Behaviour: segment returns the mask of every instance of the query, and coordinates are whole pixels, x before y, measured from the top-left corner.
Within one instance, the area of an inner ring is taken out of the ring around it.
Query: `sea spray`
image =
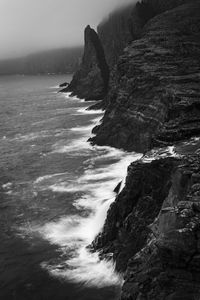
[[[125,178],[128,165],[142,156],[134,153],[127,153],[121,150],[108,147],[91,146],[87,141],[93,126],[101,121],[102,113],[94,111],[89,111],[78,108],[77,114],[94,114],[95,117],[89,126],[78,126],[71,129],[72,132],[80,133],[80,137],[69,143],[63,140],[53,145],[51,154],[61,154],[66,153],[75,158],[80,155],[86,157],[84,164],[85,170],[82,175],[72,177],[67,172],[62,174],[48,174],[37,179],[34,184],[35,189],[48,189],[56,193],[81,193],[80,197],[72,203],[78,212],[76,214],[64,216],[56,221],[50,222],[41,227],[37,226],[31,230],[39,232],[42,237],[51,243],[57,245],[62,253],[61,257],[61,261],[52,263],[48,261],[42,263],[42,267],[48,270],[52,275],[76,282],[84,283],[85,285],[103,287],[103,286],[120,285],[122,281],[121,275],[115,272],[115,266],[112,260],[108,261],[99,259],[98,253],[91,253],[87,247],[102,229],[105,221],[108,209],[115,198],[114,188],[119,182]],[[97,114],[101,114],[97,119]]]

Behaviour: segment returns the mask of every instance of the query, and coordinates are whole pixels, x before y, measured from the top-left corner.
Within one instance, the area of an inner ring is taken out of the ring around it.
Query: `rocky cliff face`
[[[108,87],[109,75],[109,69],[105,59],[104,51],[102,45],[96,32],[88,25],[85,30],[85,46],[84,53],[81,65],[79,69],[74,76],[72,81],[68,87],[61,92],[71,92],[76,95],[87,100],[100,100],[106,95]]]
[[[161,161],[157,160],[153,161],[150,163],[144,163],[144,160],[138,161],[129,166],[125,187],[110,208],[104,228],[103,232],[97,237],[94,244],[96,249],[104,249],[103,254],[108,254],[113,253],[113,257],[116,262],[116,267],[118,271],[125,271],[127,266],[128,260],[142,248],[144,247],[148,235],[150,231],[148,227],[158,215],[163,203],[169,192],[171,185],[171,174],[176,163],[175,163],[174,159],[166,158]]]
[[[134,8],[135,4],[133,0],[133,4],[123,7],[110,14],[107,18],[100,23],[97,29],[99,37],[104,48],[106,59],[110,69],[116,64],[119,57],[123,52],[124,48],[131,42],[133,38],[131,30],[132,24],[131,26],[132,12]]]
[[[117,270],[125,271],[125,282],[122,289],[121,300],[138,300],[142,299],[149,300],[185,300],[198,299],[200,292],[200,271],[199,266],[200,250],[199,246],[200,236],[200,202],[199,198],[200,192],[200,158],[198,153],[195,154],[196,149],[199,149],[200,143],[194,140],[190,145],[182,144],[175,149],[185,155],[174,157],[170,156],[166,149],[156,153],[150,153],[141,160],[132,164],[129,168],[125,187],[110,209],[103,232],[96,238],[95,245],[96,249],[101,249],[102,256],[112,253],[117,264]],[[164,152],[166,157],[162,156]]]
[[[133,42],[126,49],[124,53],[120,58],[117,65],[116,70],[112,75],[110,86],[110,90],[106,100],[107,106],[106,112],[101,125],[94,130],[96,136],[92,141],[100,145],[106,144],[129,150],[144,151],[149,149],[153,144],[157,145],[171,142],[172,143],[176,140],[198,134],[200,129],[199,124],[200,112],[198,106],[198,100],[200,93],[199,79],[200,67],[200,35],[199,24],[200,20],[199,11],[199,1],[192,1],[192,3],[184,5],[159,15],[150,20],[145,26],[141,38]]]
[[[75,74],[71,83],[67,89],[64,89],[60,92],[71,92],[77,95],[81,98],[85,98],[87,100],[102,100],[107,95],[109,82],[109,74],[127,44],[132,40],[131,25],[130,26],[131,18],[131,13],[135,4],[129,5],[131,6],[121,8],[113,13],[98,26],[98,34],[88,26],[85,30],[85,46],[84,53],[81,65],[79,69]]]
[[[118,271],[124,272],[125,281],[122,288],[121,300],[191,300],[200,298],[200,165],[200,103],[200,55],[200,1],[176,1],[176,8],[171,7],[173,1],[146,1],[142,4],[153,3],[157,9],[143,27],[140,37],[129,45],[117,63],[116,69],[112,72],[109,93],[106,99],[106,109],[102,124],[93,130],[97,135],[92,141],[101,145],[105,144],[129,150],[135,150],[143,152],[149,150],[142,159],[129,165],[125,186],[110,208],[107,217],[103,230],[96,238],[92,246],[104,258],[113,257]]]
[[[125,276],[125,283],[123,287],[121,299],[125,300],[130,299],[150,299],[184,300],[199,299],[200,291],[200,282],[199,255],[200,251],[199,247],[200,229],[200,212],[199,205],[200,181],[199,154],[194,154],[193,149],[191,153],[179,159],[172,159],[171,164],[173,164],[169,178],[168,192],[162,204],[159,214],[152,223],[145,228],[149,231],[145,244],[138,253],[129,260]],[[168,166],[168,160],[161,159],[156,163]],[[132,221],[138,221],[135,215]],[[149,167],[154,174],[151,163]],[[149,189],[149,196],[151,197],[152,193]],[[157,199],[153,197],[153,204]]]
[[[62,92],[70,92],[88,100],[97,100],[102,99],[107,95],[109,82],[109,73],[115,73],[115,66],[118,61],[120,55],[122,55],[124,48],[134,40],[138,39],[141,35],[145,24],[156,15],[186,2],[189,0],[170,0],[166,1],[162,0],[144,0],[137,3],[133,0],[133,3],[119,9],[108,16],[98,27],[98,34],[88,26],[85,31],[85,49],[81,65],[79,69],[75,74],[71,83],[67,89],[62,90]],[[105,106],[106,101],[104,101],[101,107]]]
[[[150,19],[159,14],[165,11],[185,3],[188,1],[186,0],[171,0],[167,1],[163,0],[144,0],[139,2],[132,0],[133,3],[119,9],[109,15],[103,22],[99,24],[97,31],[100,39],[104,48],[107,62],[111,70],[118,61],[119,56],[123,53],[124,48],[134,40],[140,37],[144,26]]]
[[[106,96],[104,100],[105,114],[101,125],[93,129],[96,136],[91,139],[92,143],[117,147],[146,153],[143,158],[129,166],[125,186],[109,209],[104,227],[91,246],[95,250],[99,251],[101,257],[110,259],[111,256],[116,263],[116,270],[125,273],[121,296],[121,300],[189,300],[200,299],[200,137],[200,0],[145,0],[112,15],[98,27],[98,35],[88,27],[86,31],[86,48],[80,71],[76,74],[70,86],[71,91],[86,99],[90,99],[92,90],[94,100]],[[94,89],[90,86],[94,79]]]

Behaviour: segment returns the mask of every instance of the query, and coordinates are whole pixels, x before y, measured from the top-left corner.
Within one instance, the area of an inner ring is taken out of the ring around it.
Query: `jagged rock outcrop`
[[[139,38],[131,43],[120,58],[115,69],[111,75],[109,94],[104,102],[106,109],[102,124],[94,129],[96,136],[91,141],[95,143],[111,145],[116,147],[143,152],[147,150],[154,149],[145,154],[141,160],[133,163],[129,166],[125,186],[109,209],[106,221],[103,230],[96,238],[92,245],[93,250],[98,250],[102,258],[113,258],[116,263],[117,270],[125,273],[121,296],[121,300],[191,300],[200,298],[200,141],[200,119],[200,0],[182,1],[145,0],[140,5],[152,4],[151,17],[147,16],[147,22],[139,34]],[[173,151],[171,145],[176,145]]]
[[[61,92],[71,92],[75,95],[86,100],[100,100],[106,95],[108,87],[109,77],[109,69],[107,65],[103,48],[98,36],[94,29],[89,26],[87,26],[85,30],[85,46],[84,53],[81,65],[79,70],[75,74],[72,81],[67,88],[62,90]]]
[[[102,232],[96,239],[94,243],[96,249],[104,249],[103,254],[108,254],[113,253],[113,257],[118,271],[125,271],[126,269],[128,260],[144,246],[148,235],[150,231],[148,227],[158,215],[163,203],[169,192],[171,185],[171,174],[175,164],[174,159],[170,158],[167,158],[162,161],[157,160],[152,162],[151,164],[142,162],[143,160],[138,161],[129,166],[125,187],[111,206],[108,212],[107,219]]]
[[[125,186],[108,211],[107,219],[102,232],[93,243],[94,248],[101,251],[101,256],[110,258],[112,253],[118,271],[126,271],[124,277],[125,281],[122,289],[121,300],[186,300],[199,299],[200,295],[200,183],[200,157],[199,152],[200,144],[199,139],[194,139],[178,145],[175,149],[177,155],[173,156],[167,148],[155,150],[147,154],[140,160],[134,163],[129,167]]]
[[[200,156],[194,154],[189,156],[184,157],[174,169],[171,174],[171,186],[167,196],[164,201],[160,212],[154,222],[149,226],[150,232],[145,245],[138,253],[129,260],[127,270],[125,276],[125,282],[122,292],[121,299],[126,300],[130,299],[135,300],[143,299],[154,300],[186,300],[199,299],[200,293],[200,197]]]
[[[168,11],[155,17],[148,22],[143,29],[142,37],[129,45],[119,60],[115,72],[112,72],[110,86],[110,90],[106,100],[106,112],[101,125],[94,129],[96,136],[91,141],[100,145],[109,145],[129,150],[144,151],[149,149],[154,145],[159,145],[176,141],[198,134],[200,130],[199,122],[200,118],[199,102],[200,90],[199,79],[200,75],[200,2],[196,0]]]

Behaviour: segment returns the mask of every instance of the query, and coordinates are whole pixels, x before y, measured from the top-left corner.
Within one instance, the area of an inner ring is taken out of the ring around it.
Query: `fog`
[[[42,50],[79,45],[83,44],[83,30],[85,26],[89,24],[94,27],[96,27],[100,21],[114,9],[120,5],[132,2],[131,0],[0,0],[0,59],[4,58],[20,56],[30,53]]]

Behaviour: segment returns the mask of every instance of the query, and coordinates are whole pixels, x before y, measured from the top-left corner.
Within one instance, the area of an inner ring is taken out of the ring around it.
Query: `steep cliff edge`
[[[64,89],[60,92],[71,92],[81,98],[85,98],[87,100],[102,100],[107,95],[109,82],[109,74],[126,45],[132,40],[132,36],[130,28],[130,19],[132,10],[135,4],[133,3],[114,12],[98,26],[97,33],[87,25],[85,31],[85,47],[81,65],[79,69],[75,74],[72,81],[67,89]]]
[[[198,101],[200,93],[199,79],[200,75],[200,10],[199,1],[192,1],[191,3],[183,5],[154,17],[144,26],[141,38],[131,43],[126,49],[124,53],[119,59],[116,69],[112,74],[110,82],[110,89],[106,101],[107,105],[106,112],[101,125],[94,129],[96,136],[91,141],[100,145],[110,145],[129,150],[144,151],[149,149],[154,145],[159,145],[187,138],[200,132],[199,122],[200,118],[200,113]]]
[[[109,82],[109,74],[115,72],[115,66],[118,61],[119,57],[123,52],[124,48],[134,40],[138,39],[142,35],[142,30],[147,21],[154,17],[155,15],[184,3],[188,0],[170,0],[166,1],[162,0],[144,0],[140,2],[133,1],[133,3],[123,6],[112,13],[103,21],[99,25],[96,32],[88,26],[85,30],[85,49],[81,65],[79,69],[75,74],[71,83],[67,89],[63,89],[62,92],[70,92],[88,100],[97,100],[102,99],[107,95]],[[101,105],[105,108],[105,100]]]
[[[72,81],[69,86],[60,92],[71,92],[81,98],[83,98],[86,100],[100,100],[106,95],[108,87],[109,75],[109,69],[105,57],[103,48],[98,36],[94,29],[89,26],[87,26],[85,30],[85,47],[81,65],[79,69],[75,74]]]
[[[106,144],[129,150],[145,151],[153,149],[145,154],[142,159],[129,165],[125,186],[109,209],[103,230],[96,238],[92,246],[94,250],[99,251],[101,257],[110,259],[111,256],[116,263],[116,269],[125,273],[121,296],[121,300],[191,300],[200,299],[200,166],[200,133],[200,1],[196,0],[184,4],[153,17],[144,27],[140,38],[131,43],[120,58],[116,68],[112,73],[105,115],[102,124],[93,130],[98,135],[91,140],[101,145]],[[156,3],[165,3],[162,1],[150,1]]]
[[[118,61],[119,56],[122,55],[124,48],[130,43],[134,40],[138,39],[141,35],[142,29],[147,22],[148,21],[155,16],[165,11],[185,3],[187,0],[143,0],[139,2],[133,0],[129,5],[123,6],[112,13],[104,20],[98,25],[97,31],[100,39],[104,48],[106,59],[111,71],[112,68]]]
[[[155,153],[133,164],[129,168],[125,187],[109,210],[103,233],[96,238],[95,245],[96,249],[101,249],[101,255],[105,257],[112,252],[117,265],[117,269],[121,271],[126,270],[124,283],[121,296],[121,300],[138,300],[142,299],[149,300],[186,300],[199,299],[200,291],[200,208],[200,156],[194,153],[194,148],[199,148],[200,144],[194,141],[187,154],[182,157],[168,157],[162,158],[163,153],[158,153],[155,160]],[[181,145],[177,151],[187,152],[187,145]]]

